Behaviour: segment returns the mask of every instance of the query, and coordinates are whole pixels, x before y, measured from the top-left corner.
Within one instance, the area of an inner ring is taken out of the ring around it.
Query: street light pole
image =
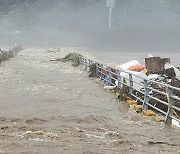
[[[109,29],[111,29],[112,21],[112,10],[115,6],[115,0],[107,0],[106,5],[107,8],[108,6],[109,10]]]
[[[111,29],[112,21],[112,8],[109,8],[109,29]]]

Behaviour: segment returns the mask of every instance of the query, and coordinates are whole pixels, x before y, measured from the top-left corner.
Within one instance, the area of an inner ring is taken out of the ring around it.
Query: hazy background
[[[109,11],[106,7],[106,0],[0,0],[0,46],[11,46],[16,42],[20,42],[24,45],[29,46],[43,46],[46,41],[48,46],[62,46],[83,47],[87,47],[90,49],[100,50],[143,51],[179,52],[180,46],[180,0],[116,0],[116,6],[113,10],[112,21],[112,29],[108,30],[108,19]]]

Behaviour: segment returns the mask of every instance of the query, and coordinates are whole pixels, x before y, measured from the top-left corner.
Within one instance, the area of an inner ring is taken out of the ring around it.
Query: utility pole
[[[108,6],[109,10],[109,29],[111,29],[112,21],[112,10],[115,6],[115,0],[107,0],[106,5],[107,8]]]
[[[21,33],[18,29],[15,33],[15,38],[16,36],[15,40],[15,44],[20,45],[21,43]]]

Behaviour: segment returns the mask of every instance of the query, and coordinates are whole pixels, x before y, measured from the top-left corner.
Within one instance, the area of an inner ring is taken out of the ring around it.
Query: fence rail
[[[180,92],[180,88],[172,86],[168,84],[152,80],[139,76],[135,74],[131,71],[124,71],[123,73],[122,71],[115,69],[112,70],[112,68],[108,66],[89,59],[81,55],[80,57],[79,55],[79,60],[80,64],[86,68],[93,64],[97,65],[96,66],[96,75],[100,78],[104,80],[108,85],[112,85],[119,89],[124,85],[128,87],[129,89],[129,94],[133,97],[140,101],[142,104],[142,109],[144,110],[149,108],[149,107],[159,112],[165,116],[165,121],[167,121],[171,122],[172,118],[180,123],[180,119],[179,115],[180,111],[179,105],[180,107],[180,99],[179,95],[176,95],[175,91],[179,93]],[[154,88],[151,84],[156,84],[157,87],[161,87],[158,89]],[[165,99],[161,99],[157,96],[164,96]],[[136,77],[138,80],[138,82],[132,79]],[[141,96],[141,97],[135,94],[138,92]],[[104,72],[107,71],[108,73],[108,78],[106,73]],[[125,75],[123,77],[122,73]],[[138,86],[140,88],[135,88]],[[164,107],[163,109],[160,107]],[[163,89],[164,91],[161,90]]]
[[[17,53],[21,51],[23,49],[21,45],[17,46],[16,46],[11,49],[10,49],[7,51],[1,50],[0,48],[0,63],[9,59],[15,56],[16,54],[17,56]]]

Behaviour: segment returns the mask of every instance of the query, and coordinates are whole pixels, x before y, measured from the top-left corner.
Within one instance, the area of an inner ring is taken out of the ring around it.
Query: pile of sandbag
[[[170,59],[168,58],[153,57],[152,54],[149,58],[145,58],[145,66],[139,63],[138,61],[134,60],[128,62],[123,64],[116,67],[117,70],[119,70],[121,78],[121,81],[129,87],[130,87],[130,79],[134,83],[131,85],[133,89],[133,94],[134,94],[139,97],[143,100],[144,98],[144,94],[143,94],[138,91],[145,92],[144,85],[144,81],[146,80],[149,88],[156,89],[154,90],[149,89],[149,95],[153,96],[163,101],[168,102],[168,100],[167,96],[161,94],[156,91],[155,90],[159,90],[159,91],[167,93],[167,87],[160,84],[155,83],[158,82],[174,86],[178,88],[180,88],[180,71],[174,66],[170,64]],[[168,108],[168,106],[161,103],[158,103],[158,101],[151,99],[149,103],[166,112]],[[175,90],[173,92],[176,97],[180,97],[180,92]],[[175,106],[180,107],[180,103],[176,100],[174,101],[175,105]],[[119,88],[123,88],[124,84],[120,84]],[[129,73],[130,75],[131,73],[131,79],[130,77]],[[117,85],[119,85],[118,83],[117,81]]]

